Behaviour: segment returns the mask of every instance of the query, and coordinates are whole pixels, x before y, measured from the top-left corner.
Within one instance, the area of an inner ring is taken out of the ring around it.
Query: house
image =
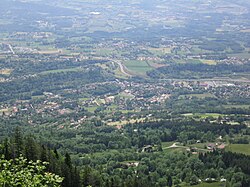
[[[210,150],[214,150],[216,147],[216,145],[211,143],[207,145],[207,149]]]
[[[148,146],[144,146],[142,149],[142,152],[153,152],[153,146],[151,145],[146,145]]]

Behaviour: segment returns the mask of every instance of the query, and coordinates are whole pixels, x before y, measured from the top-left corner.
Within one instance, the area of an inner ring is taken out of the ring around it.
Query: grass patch
[[[89,112],[94,113],[94,111],[99,107],[97,106],[94,106],[90,107],[85,107],[85,109]]]
[[[206,146],[210,143],[205,142],[207,143],[202,143],[190,144],[189,146],[189,144],[186,146],[190,147],[194,147],[202,149],[206,149]]]
[[[214,60],[212,60],[200,59],[200,61],[204,64],[212,65],[216,65],[218,63]]]
[[[162,142],[162,148],[166,148],[174,144],[176,142]]]
[[[250,33],[250,29],[243,29],[245,30],[240,30],[240,32],[246,33]]]
[[[13,70],[11,69],[1,69],[0,72],[1,75],[10,75],[11,74]]]
[[[32,99],[39,99],[44,98],[44,95],[39,95],[35,96],[32,96]]]
[[[53,73],[57,73],[70,72],[75,72],[80,71],[80,68],[76,67],[78,68],[74,68],[62,69],[52,70],[44,71],[39,74],[44,75],[45,75]]]
[[[163,149],[163,152],[166,153],[181,153],[186,152],[186,148],[182,147],[176,147],[178,148],[173,148]]]
[[[145,75],[147,71],[153,70],[151,69],[153,68],[149,66],[147,62],[143,61],[140,61],[133,60],[129,61],[126,61],[124,64],[132,73],[141,75]]]
[[[218,118],[220,116],[224,116],[222,114],[216,113],[185,113],[187,114],[182,114],[182,115],[187,117],[190,116],[194,117],[205,118],[209,117]]]
[[[79,101],[85,101],[90,100],[90,98],[79,98]]]
[[[248,109],[250,106],[250,105],[221,105],[226,108],[231,108],[244,109]]]
[[[166,54],[170,54],[171,52],[171,48],[149,48],[148,51],[156,56],[161,56]]]
[[[114,54],[114,49],[110,48],[98,48],[100,49],[96,49],[95,53],[97,54],[95,55],[102,56],[106,56]]]
[[[200,99],[203,99],[208,97],[209,98],[214,98],[215,96],[214,95],[209,93],[204,93],[206,94],[192,94],[180,95],[178,99],[186,99],[186,97],[190,98],[191,97],[196,97]]]
[[[186,63],[191,63],[198,64],[203,63],[198,59],[189,59],[184,61],[186,61]]]
[[[246,59],[250,58],[250,53],[246,52],[242,53],[240,53],[228,54],[229,57],[235,57],[242,58],[246,58]]]
[[[246,155],[250,155],[250,144],[231,144],[227,146],[226,149],[228,151],[239,153],[246,154]]]
[[[226,186],[224,184],[220,182],[208,183],[202,182],[204,183],[201,183],[197,185],[193,185],[192,187],[221,187]],[[184,187],[188,187],[188,185],[184,185],[186,186],[182,186]]]
[[[125,74],[121,72],[120,68],[118,68],[114,71],[115,75],[116,78],[124,79],[128,79],[129,78],[125,75],[123,75]]]
[[[0,113],[7,112],[8,112],[12,109],[0,109]]]
[[[123,92],[122,92],[118,94],[118,96],[124,98],[129,99],[134,98],[134,96],[130,94]]]
[[[54,50],[48,50],[40,51],[37,53],[41,54],[48,55],[54,54],[58,54],[60,51],[56,49],[52,49]]]

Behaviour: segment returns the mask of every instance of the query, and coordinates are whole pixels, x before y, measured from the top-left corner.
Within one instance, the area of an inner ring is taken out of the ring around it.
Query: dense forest
[[[0,187],[153,187],[250,187],[250,11],[250,1],[242,0],[191,0],[95,0],[90,1],[70,0],[0,0]]]
[[[97,122],[90,124],[79,130],[73,130],[67,129],[56,132],[56,130],[50,129],[53,136],[49,136],[49,141],[36,139],[35,135],[23,135],[18,127],[15,129],[10,138],[4,139],[1,144],[1,153],[6,160],[18,158],[21,155],[31,161],[41,160],[49,163],[46,167],[46,171],[54,173],[64,178],[61,186],[112,186],[125,186],[178,186],[182,183],[189,185],[193,185],[198,184],[202,181],[211,182],[225,180],[227,186],[248,186],[250,183],[249,172],[250,157],[246,155],[230,152],[218,149],[211,151],[205,151],[205,149],[196,149],[191,145],[198,140],[203,143],[212,141],[221,135],[224,137],[233,137],[239,134],[249,134],[249,130],[244,125],[230,126],[216,123],[202,122],[191,120],[171,120],[156,122],[146,122],[128,125],[120,130]],[[164,146],[164,142],[171,142],[181,142],[183,146],[189,147],[191,151],[173,151]],[[68,149],[69,153],[64,151]]]
[[[75,187],[80,186],[80,179],[79,172],[76,167],[72,165],[71,159],[69,154],[67,152],[64,156],[58,153],[56,149],[52,149],[44,145],[38,144],[34,136],[30,135],[24,136],[18,127],[17,127],[11,137],[12,138],[7,138],[2,142],[0,152],[2,156],[1,163],[0,184],[5,184],[2,186],[31,186],[29,185],[38,186],[46,186],[46,180],[49,186]],[[11,174],[3,174],[12,171],[16,178],[10,180]],[[45,177],[41,179],[44,168],[46,170]],[[51,177],[49,173],[54,173],[58,175],[51,175]],[[5,167],[9,164],[10,168]],[[59,178],[60,175],[64,178]],[[18,175],[20,171],[21,176]],[[3,160],[4,157],[7,161]],[[45,163],[45,166],[41,165]],[[24,168],[27,167],[27,170]],[[28,176],[31,175],[32,177]]]

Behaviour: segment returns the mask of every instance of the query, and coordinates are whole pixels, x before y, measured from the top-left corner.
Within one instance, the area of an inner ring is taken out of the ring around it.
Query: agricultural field
[[[60,69],[52,70],[44,71],[39,74],[44,75],[45,75],[53,73],[57,73],[70,72],[76,72],[82,70],[79,68],[69,68],[67,69]]]
[[[216,65],[218,63],[214,60],[212,60],[200,59],[200,61],[204,64],[212,65]]]
[[[11,69],[0,69],[0,75],[10,75],[11,74],[13,70]]]
[[[148,63],[144,61],[129,60],[131,61],[126,61],[124,64],[130,72],[136,75],[146,75],[146,72],[152,70],[152,66],[151,68]]]
[[[89,107],[85,107],[85,109],[89,112],[94,113],[97,108],[99,107],[97,106],[93,106]]]
[[[113,48],[99,48],[95,50],[95,54],[98,56],[107,56],[112,55],[116,53],[116,50],[115,52]]]
[[[168,147],[174,144],[176,142],[171,141],[173,142],[162,142],[162,147],[163,149]]]
[[[216,182],[212,183],[208,183],[202,182],[204,183],[201,183],[197,185],[193,185],[192,187],[223,187],[226,185],[224,183]],[[188,185],[186,186],[182,186],[184,187],[188,187]]]
[[[215,96],[214,95],[209,93],[204,93],[206,94],[192,94],[180,95],[178,99],[183,99],[195,97],[200,99],[209,98],[214,98]]]
[[[250,58],[250,53],[248,52],[243,52],[245,53],[240,53],[228,54],[229,57],[235,57],[239,58],[248,59]]]
[[[244,109],[248,109],[250,106],[250,105],[232,105],[228,104],[230,105],[221,105],[226,108],[231,108]]]
[[[160,56],[168,54],[172,53],[171,52],[171,48],[169,47],[167,48],[149,48],[148,51],[154,55],[156,56]]]
[[[239,153],[246,154],[246,155],[250,155],[250,144],[231,144],[227,146],[226,149],[228,151]]]
[[[222,114],[216,113],[193,113],[195,114],[191,113],[185,113],[187,114],[182,114],[183,116],[190,117],[191,115],[191,117],[206,118],[210,117],[214,118],[218,118],[220,116],[224,116]]]

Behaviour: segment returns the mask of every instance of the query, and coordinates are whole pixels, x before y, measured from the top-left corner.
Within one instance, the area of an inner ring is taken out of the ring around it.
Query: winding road
[[[117,64],[118,64],[119,67],[121,72],[125,75],[130,77],[134,75],[130,74],[125,70],[126,68],[120,61],[114,60],[116,61],[112,61],[115,62]]]

